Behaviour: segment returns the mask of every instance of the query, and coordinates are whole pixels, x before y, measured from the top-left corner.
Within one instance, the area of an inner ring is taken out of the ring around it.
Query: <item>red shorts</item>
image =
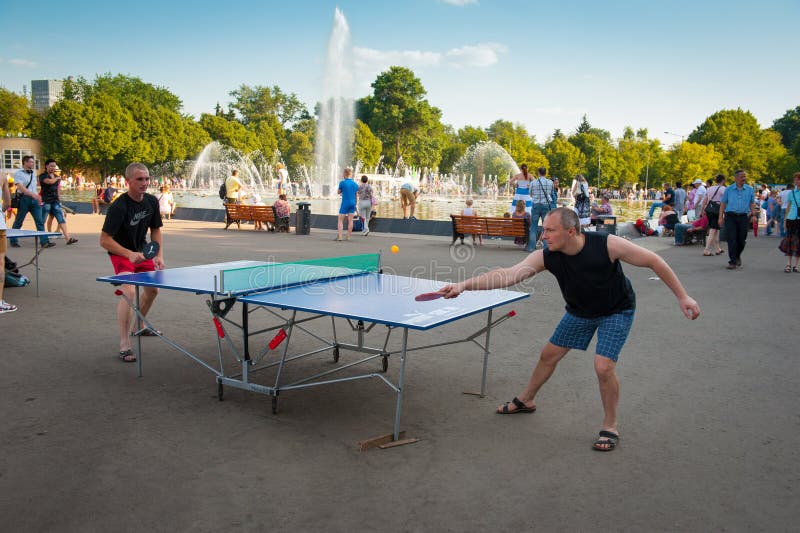
[[[152,259],[146,260],[136,264],[121,256],[110,254],[109,256],[114,268],[115,274],[118,274],[122,272],[131,273],[147,272],[156,270],[154,262]]]

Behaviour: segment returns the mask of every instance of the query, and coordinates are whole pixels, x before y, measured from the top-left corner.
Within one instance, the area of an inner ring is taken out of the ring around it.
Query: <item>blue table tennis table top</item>
[[[529,294],[505,290],[469,291],[454,299],[441,299],[417,302],[414,298],[419,294],[436,291],[447,282],[370,272],[358,275],[269,290],[243,292],[236,295],[238,300],[247,304],[341,317],[356,320],[418,330],[425,330],[526,298]],[[220,294],[214,279],[222,270],[267,265],[271,263],[244,260],[238,261],[169,269],[157,271],[97,278],[97,280],[117,284],[127,284],[206,294]]]
[[[36,230],[18,229],[8,228],[6,231],[6,238],[9,239],[14,238],[39,237],[43,236],[52,237],[59,237],[62,235],[58,232],[40,231]]]

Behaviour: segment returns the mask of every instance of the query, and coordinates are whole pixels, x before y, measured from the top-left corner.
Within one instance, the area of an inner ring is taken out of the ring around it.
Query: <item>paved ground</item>
[[[462,345],[411,354],[403,427],[420,443],[385,451],[358,452],[355,441],[391,430],[394,397],[376,380],[298,391],[281,396],[280,415],[271,415],[269,398],[229,389],[224,402],[217,402],[213,375],[157,339],[146,339],[145,377],[116,359],[113,290],[93,280],[112,269],[97,243],[100,216],[69,216],[70,227],[81,242],[68,248],[62,241],[43,253],[41,298],[35,299],[32,288],[6,289],[6,295],[21,311],[0,317],[4,337],[0,367],[0,513],[5,531],[216,531],[241,530],[345,531],[680,530],[783,531],[797,528],[800,473],[800,417],[797,409],[798,369],[796,321],[800,274],[784,274],[776,238],[749,238],[742,271],[726,272],[724,257],[702,258],[699,248],[671,248],[667,238],[639,241],[662,254],[675,268],[704,312],[696,323],[684,320],[671,293],[646,270],[627,268],[640,302],[634,330],[617,367],[622,385],[620,449],[606,455],[589,450],[602,416],[590,354],[570,353],[542,391],[537,414],[503,417],[492,414],[496,405],[519,392],[564,308],[553,277],[544,273],[523,290],[535,289],[535,296],[515,306],[518,316],[496,329],[485,399],[460,394],[479,385],[481,353]],[[224,231],[215,223],[169,221],[165,229],[166,261],[172,267],[244,258],[284,260],[371,252],[399,244],[400,254],[385,256],[386,267],[401,274],[448,279],[489,266],[513,264],[524,256],[511,243],[488,240],[483,248],[448,247],[449,238],[376,235],[336,244],[330,232],[314,231],[310,236],[259,234],[252,231]],[[169,334],[211,357],[216,343],[200,296],[163,292],[150,315]],[[434,340],[457,337],[478,328],[482,318],[463,320],[424,335]],[[10,254],[20,262],[33,253],[31,242]]]

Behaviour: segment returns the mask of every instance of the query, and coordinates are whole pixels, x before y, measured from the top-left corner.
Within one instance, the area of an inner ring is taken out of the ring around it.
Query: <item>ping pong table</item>
[[[491,328],[515,315],[513,310],[493,319],[493,309],[530,296],[525,293],[503,290],[467,292],[455,299],[416,302],[414,297],[422,293],[435,291],[447,283],[433,280],[385,274],[380,267],[380,253],[284,263],[277,263],[245,260],[96,278],[101,282],[135,285],[135,299],[127,301],[143,325],[173,347],[215,374],[220,401],[226,386],[271,396],[273,413],[277,413],[277,400],[280,393],[309,387],[373,378],[381,379],[396,395],[393,433],[379,438],[374,444],[386,447],[417,441],[405,438],[400,429],[406,367],[410,352],[461,343],[474,343],[484,351],[480,396],[485,394]],[[189,292],[208,297],[206,301],[216,335],[218,367],[213,366],[166,336],[139,312],[139,290],[142,286]],[[426,331],[485,311],[486,322],[471,335],[452,340],[411,347],[408,342],[409,330]],[[287,363],[325,352],[331,353],[335,367],[296,379],[284,379]],[[293,354],[289,351],[292,338],[302,332],[321,345],[305,352]],[[332,339],[309,328],[307,322],[330,317]],[[224,368],[223,346],[230,348],[242,370],[228,374]],[[368,347],[365,336],[377,325],[386,326],[381,345]],[[264,369],[273,369],[272,383],[268,385],[252,381],[251,374]],[[380,362],[379,371],[352,374],[345,371],[371,361]],[[399,373],[395,381],[387,377],[388,361],[393,354],[400,357]],[[344,342],[337,330],[337,320],[345,322],[356,342]],[[277,332],[263,347],[251,352],[252,338]],[[271,324],[255,325],[251,313],[263,310]],[[339,363],[341,350],[362,354],[356,360]],[[137,342],[137,368],[142,376],[142,344],[140,335]],[[395,329],[402,330],[400,346],[389,346],[392,334]],[[237,323],[230,313],[237,303],[241,308],[241,318]],[[236,330],[241,333],[241,346],[236,346],[229,333]]]
[[[33,264],[35,268],[35,294],[37,298],[39,295],[39,270],[40,272],[39,261],[40,249],[39,238],[44,236],[54,238],[60,237],[62,235],[57,232],[17,229],[10,228],[6,230],[6,239],[33,238],[35,245],[35,253],[33,257],[28,263],[18,266],[18,268]]]

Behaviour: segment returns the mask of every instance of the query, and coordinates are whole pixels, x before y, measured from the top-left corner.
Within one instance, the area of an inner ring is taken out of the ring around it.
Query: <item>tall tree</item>
[[[535,137],[529,135],[525,127],[520,124],[513,124],[509,121],[501,120],[497,120],[487,128],[487,134],[489,139],[504,148],[511,156],[518,165],[526,163],[531,169],[542,166],[547,166],[547,159],[536,143]]]
[[[800,157],[800,106],[793,109],[787,110],[783,116],[773,122],[773,129],[780,133],[783,145],[793,153],[795,157]]]
[[[21,133],[29,136],[31,133],[31,123],[32,115],[28,100],[24,96],[18,95],[0,86],[0,135],[9,134],[15,136]]]
[[[382,151],[382,142],[374,135],[366,124],[360,120],[356,120],[354,136],[353,156],[356,161],[362,161],[363,165],[367,167],[373,167],[377,165]]]
[[[116,99],[106,94],[95,94],[82,103],[66,100],[59,101],[50,109],[43,122],[41,139],[46,152],[63,163],[69,168],[95,169],[105,176],[112,172],[121,172],[127,163],[119,160],[120,155],[132,149],[135,137],[139,131],[130,112],[122,107]]]
[[[425,98],[426,92],[421,82],[410,69],[393,65],[389,70],[381,73],[372,84],[373,93],[366,103],[371,108],[360,113],[371,117],[367,123],[372,131],[381,139],[385,151],[391,148],[395,159],[399,159],[412,142],[417,140],[418,135],[429,129],[433,123],[439,121],[441,113],[437,108],[431,106]]]
[[[182,108],[182,103],[179,97],[170,92],[167,88],[153,85],[145,82],[137,77],[126,76],[121,74],[114,75],[107,73],[102,75],[98,75],[94,81],[90,83],[83,77],[65,80],[63,98],[69,100],[84,101],[95,95],[103,94],[109,96],[121,102],[130,97],[138,97],[153,107],[162,106],[179,114]]]
[[[483,129],[467,125],[458,131],[458,140],[467,147],[488,140],[488,136],[485,130]]]
[[[672,177],[671,182],[681,181],[685,184],[699,178],[705,180],[721,172],[723,168],[724,158],[722,154],[717,151],[713,145],[703,145],[690,142],[684,142],[677,145],[669,154]]]
[[[246,129],[241,123],[223,118],[208,114],[202,114],[199,123],[212,139],[228,146],[242,153],[248,153],[260,148],[258,136],[254,133]]]
[[[723,167],[726,174],[731,174],[737,169],[741,168],[746,170],[751,178],[757,180],[766,175],[770,157],[774,150],[775,138],[764,133],[753,114],[740,108],[733,110],[721,110],[710,116],[689,135],[688,141],[706,145],[713,144],[716,151],[723,155]]]
[[[566,185],[568,179],[585,171],[586,161],[586,156],[574,145],[570,143],[563,135],[555,136],[546,143],[544,153],[548,160],[550,175],[563,179]]]

